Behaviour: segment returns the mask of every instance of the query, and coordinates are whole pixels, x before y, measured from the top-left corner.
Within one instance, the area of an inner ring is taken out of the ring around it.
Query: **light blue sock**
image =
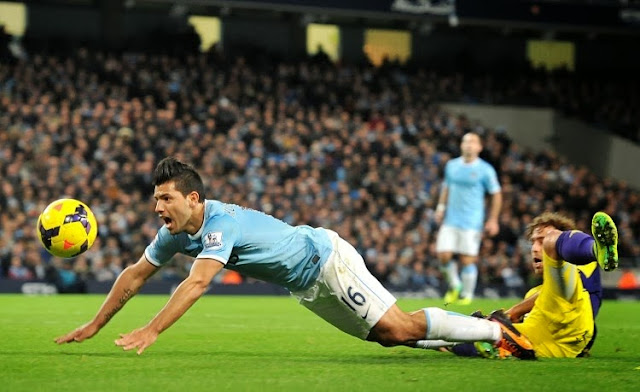
[[[477,283],[478,274],[478,270],[476,264],[472,263],[464,266],[461,271],[462,288],[461,290],[460,297],[463,298],[473,299]]]

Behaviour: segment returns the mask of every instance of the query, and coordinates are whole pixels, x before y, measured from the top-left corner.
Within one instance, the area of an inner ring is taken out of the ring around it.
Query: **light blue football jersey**
[[[485,204],[485,193],[493,194],[501,190],[495,169],[487,162],[479,158],[470,163],[465,163],[462,156],[448,161],[445,167],[445,183],[448,189],[447,206],[443,224],[463,229],[482,230],[484,224]]]
[[[332,244],[325,230],[308,226],[292,226],[265,213],[235,205],[212,200],[205,200],[204,224],[194,236],[183,232],[172,236],[164,225],[158,232],[155,238],[145,251],[146,258],[154,265],[161,266],[167,263],[175,253],[180,253],[199,258],[210,258],[225,264],[225,268],[237,271],[244,275],[280,285],[292,291],[304,290],[313,284],[333,248]]]

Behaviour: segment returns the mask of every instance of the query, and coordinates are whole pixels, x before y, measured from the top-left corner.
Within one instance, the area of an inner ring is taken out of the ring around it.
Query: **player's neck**
[[[475,162],[478,158],[478,156],[464,156],[464,155],[462,156],[464,163],[471,163]]]
[[[194,209],[190,219],[186,226],[185,231],[190,235],[195,235],[200,229],[204,223],[205,203],[198,203]]]

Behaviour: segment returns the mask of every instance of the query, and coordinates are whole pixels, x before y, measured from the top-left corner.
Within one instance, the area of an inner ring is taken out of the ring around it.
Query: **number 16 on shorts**
[[[352,310],[356,313],[360,315],[363,319],[366,319],[369,313],[370,305],[365,308],[367,309],[363,312],[358,312],[357,308],[364,310],[366,305],[367,301],[365,297],[362,293],[355,290],[350,286],[347,290],[348,299],[341,295],[341,300]]]

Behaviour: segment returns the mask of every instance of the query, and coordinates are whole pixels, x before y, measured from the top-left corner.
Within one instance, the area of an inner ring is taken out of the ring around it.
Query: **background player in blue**
[[[438,223],[444,220],[438,234],[436,248],[443,272],[449,287],[444,299],[446,304],[457,301],[461,304],[471,303],[476,286],[478,273],[476,263],[481,241],[483,227],[490,236],[496,235],[499,229],[498,218],[502,202],[501,188],[495,170],[490,164],[479,157],[482,147],[480,136],[471,132],[464,135],[461,142],[461,156],[446,163],[444,179],[435,216]],[[491,194],[489,214],[485,224],[485,193]],[[452,260],[453,254],[457,254],[462,266],[459,277],[457,264]]]
[[[331,230],[301,226],[294,227],[260,212],[212,200],[205,200],[203,182],[193,167],[168,157],[159,163],[154,172],[156,211],[165,223],[137,263],[125,269],[115,282],[109,294],[93,319],[75,330],[54,340],[59,344],[82,341],[95,335],[124,305],[156,270],[167,262],[177,252],[195,257],[189,276],[178,286],[163,309],[145,326],[123,335],[114,342],[126,350],[136,349],[139,354],[156,341],[158,335],[178,320],[206,290],[212,279],[222,268],[234,269],[246,275],[282,285],[290,290],[300,303],[339,329],[359,338],[377,342],[384,346],[403,345],[419,348],[424,340],[441,339],[452,341],[485,341],[510,350],[517,355],[533,354],[531,344],[506,321],[500,322],[474,318],[436,308],[426,308],[409,313],[400,310],[395,299],[367,270],[362,258],[353,247]]]

